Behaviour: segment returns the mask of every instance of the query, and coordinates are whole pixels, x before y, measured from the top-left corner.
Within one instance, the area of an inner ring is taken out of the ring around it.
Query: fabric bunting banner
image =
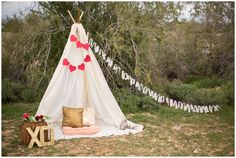
[[[177,101],[173,99],[166,97],[156,92],[145,86],[141,83],[133,78],[133,77],[123,70],[122,69],[120,66],[115,63],[114,63],[113,59],[108,56],[91,37],[89,39],[90,48],[94,50],[94,53],[100,55],[107,65],[109,67],[117,74],[120,73],[121,75],[121,79],[126,81],[129,82],[130,86],[132,86],[136,88],[137,90],[142,92],[143,94],[148,96],[152,98],[159,103],[164,104],[165,104],[176,109],[180,109],[188,112],[188,113],[192,112],[197,113],[210,113],[215,112],[220,110],[220,106],[218,105],[209,105],[205,106],[195,105],[190,104],[181,102],[182,101]]]

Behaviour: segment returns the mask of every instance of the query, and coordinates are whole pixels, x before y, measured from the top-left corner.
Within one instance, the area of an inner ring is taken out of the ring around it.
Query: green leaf
[[[32,122],[37,122],[35,118],[33,116],[29,116],[29,120]]]

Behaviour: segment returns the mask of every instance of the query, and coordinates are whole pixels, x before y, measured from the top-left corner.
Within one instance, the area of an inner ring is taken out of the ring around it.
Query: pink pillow
[[[98,133],[101,129],[96,125],[91,125],[89,126],[84,126],[80,128],[74,128],[67,126],[62,127],[62,130],[65,135],[79,135],[77,134],[82,135],[90,135]]]

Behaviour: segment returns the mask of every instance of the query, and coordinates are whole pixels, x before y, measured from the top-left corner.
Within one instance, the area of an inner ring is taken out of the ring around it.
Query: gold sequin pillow
[[[83,112],[83,108],[73,108],[63,107],[63,121],[62,125],[64,126],[75,127],[73,128],[82,127],[83,119],[82,114]]]

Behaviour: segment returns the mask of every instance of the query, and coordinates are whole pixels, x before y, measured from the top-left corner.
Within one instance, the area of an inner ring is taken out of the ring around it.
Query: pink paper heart
[[[71,42],[73,42],[77,41],[77,37],[76,37],[73,35],[71,35],[70,38]]]
[[[91,60],[90,56],[88,55],[85,56],[87,57],[83,60],[86,62],[90,62]]]
[[[88,50],[90,46],[88,42],[87,44],[84,45],[84,47],[87,51]]]
[[[78,69],[83,71],[85,68],[85,64],[83,62],[82,64],[78,66]]]
[[[77,48],[79,48],[83,47],[83,44],[79,41],[77,41],[76,44]]]
[[[70,72],[72,72],[76,70],[76,66],[71,65],[69,66]]]
[[[67,58],[63,59],[63,65],[68,66],[70,64]]]

